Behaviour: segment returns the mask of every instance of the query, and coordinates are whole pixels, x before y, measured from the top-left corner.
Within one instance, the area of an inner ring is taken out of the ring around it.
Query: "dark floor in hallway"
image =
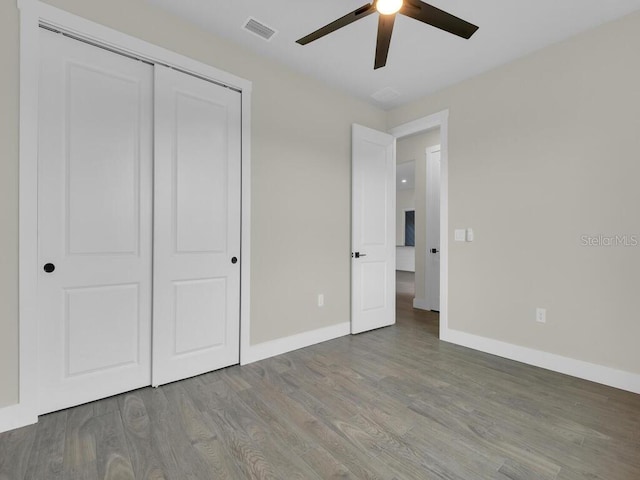
[[[413,308],[413,300],[415,296],[415,272],[396,271],[396,310],[398,320],[412,320],[424,326],[427,332],[435,337],[439,337],[439,317],[438,313],[416,309]]]

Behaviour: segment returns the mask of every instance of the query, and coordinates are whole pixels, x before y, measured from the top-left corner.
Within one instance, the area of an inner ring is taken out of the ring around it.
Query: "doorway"
[[[400,318],[404,315],[411,313],[413,300],[415,296],[416,254],[416,210],[419,214],[423,209],[416,209],[416,160],[411,154],[412,147],[411,142],[415,139],[405,138],[396,141],[396,273],[396,319]]]
[[[397,247],[396,298],[398,320],[411,316],[431,325],[436,336],[446,327],[447,269],[446,261],[448,248],[446,236],[447,226],[447,124],[448,112],[444,111],[394,128],[389,132],[396,138],[397,182],[397,214],[396,243]],[[415,267],[413,272],[407,268],[401,259],[407,256],[406,250],[411,248],[405,241],[407,217],[404,212],[412,207],[415,212],[415,244],[414,251]],[[411,163],[414,174],[413,205],[407,204],[406,186],[410,183],[406,170]],[[436,184],[440,189],[434,187],[434,178],[440,177]],[[434,267],[438,271],[434,281]],[[434,169],[435,164],[442,168]]]

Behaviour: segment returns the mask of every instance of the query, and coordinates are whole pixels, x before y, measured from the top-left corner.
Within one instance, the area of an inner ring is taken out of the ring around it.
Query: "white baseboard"
[[[0,408],[0,433],[37,423],[38,419],[37,415],[36,415],[21,404],[17,404]]]
[[[275,356],[330,340],[350,334],[351,328],[350,322],[347,322],[335,325],[278,339],[250,346],[247,352],[243,352],[240,365],[244,365]]]
[[[640,374],[633,373],[533,349],[512,344],[451,329],[447,329],[440,332],[440,339],[444,341],[535,366],[631,392],[640,394]]]
[[[414,298],[413,303],[413,308],[417,309],[426,310],[430,310],[426,300],[422,299]]]

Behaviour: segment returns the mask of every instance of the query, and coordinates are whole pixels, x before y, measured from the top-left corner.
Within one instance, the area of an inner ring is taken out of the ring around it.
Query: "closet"
[[[38,167],[38,317],[39,413],[43,414],[152,384],[156,386],[239,363],[241,170],[241,94],[235,90],[161,65],[155,65],[52,32],[40,29],[40,55]]]

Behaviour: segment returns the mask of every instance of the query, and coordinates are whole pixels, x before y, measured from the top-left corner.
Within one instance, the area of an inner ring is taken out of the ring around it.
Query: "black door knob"
[[[46,273],[52,273],[55,269],[55,265],[51,263],[46,263],[43,268]]]
[[[236,264],[238,261],[237,257],[233,256],[235,257],[232,257],[231,262],[234,264]]]
[[[431,251],[432,254],[438,253],[439,251],[438,249],[434,248],[432,248]]]

